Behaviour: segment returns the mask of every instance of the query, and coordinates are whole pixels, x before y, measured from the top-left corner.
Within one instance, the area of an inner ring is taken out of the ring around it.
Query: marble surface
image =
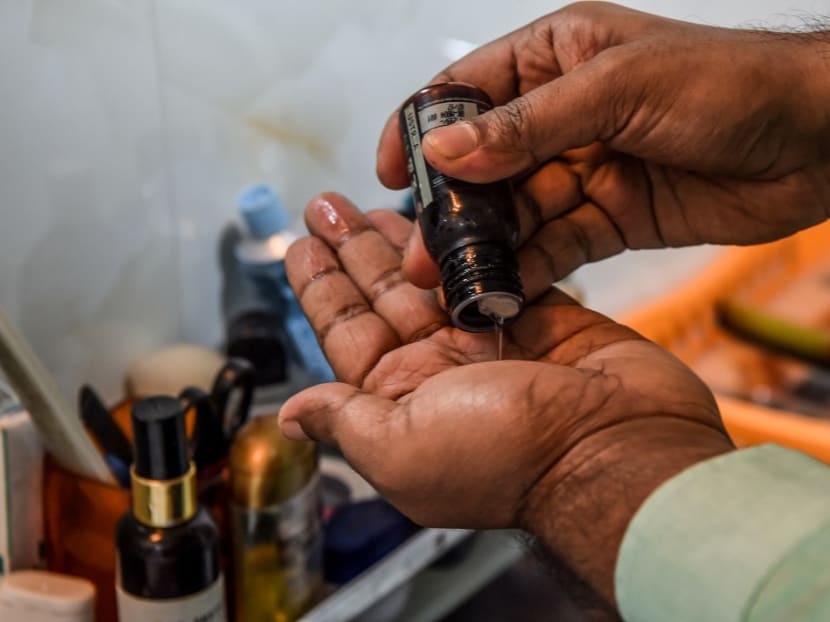
[[[234,217],[234,196],[245,184],[264,181],[276,185],[301,228],[303,204],[320,190],[340,190],[365,208],[397,206],[401,195],[381,188],[374,176],[374,151],[379,130],[396,104],[455,56],[558,7],[557,3],[394,0],[273,2],[264,0],[82,0],[72,3],[43,0],[6,0],[0,4],[0,88],[3,102],[0,131],[0,300],[70,397],[82,381],[91,381],[111,400],[120,396],[122,371],[132,358],[175,339],[215,346],[221,338],[216,240],[223,225]],[[581,270],[575,279],[587,292],[589,304],[614,314],[684,279],[712,256],[709,248],[664,252],[656,263],[654,252],[630,254]],[[637,8],[712,24],[780,23],[796,12],[827,10],[823,2],[654,0],[629,3]]]

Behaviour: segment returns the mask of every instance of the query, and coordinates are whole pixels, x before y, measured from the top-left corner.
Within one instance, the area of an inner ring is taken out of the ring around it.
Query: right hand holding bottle
[[[466,81],[486,90],[498,107],[474,119],[431,131],[424,140],[424,155],[439,171],[474,183],[514,177],[523,244],[518,255],[526,291],[531,300],[584,262],[599,260],[629,248],[652,248],[706,243],[745,244],[773,240],[824,220],[830,207],[830,37],[826,33],[786,34],[725,29],[674,21],[607,4],[590,2],[572,5],[482,47],[447,68],[431,82]],[[401,189],[409,183],[395,113],[383,133],[378,152],[378,175],[387,186]],[[415,230],[403,266],[407,278],[423,288],[438,285],[439,273]]]

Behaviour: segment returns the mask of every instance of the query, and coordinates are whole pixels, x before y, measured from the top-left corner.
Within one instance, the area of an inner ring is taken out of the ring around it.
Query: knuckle
[[[618,9],[617,5],[613,3],[596,0],[581,0],[567,5],[560,10],[561,14],[572,16],[576,18],[585,18],[594,19],[597,15],[601,13]]]
[[[495,140],[511,149],[523,151],[529,151],[529,139],[534,130],[534,113],[528,101],[524,98],[520,97],[503,106],[496,108],[492,111],[495,121]]]
[[[322,322],[316,317],[312,318],[312,323],[315,327],[319,326],[316,331],[319,343],[324,344],[329,333],[336,327],[340,325],[344,325],[355,318],[371,312],[371,310],[367,304],[363,303],[348,303],[348,302],[330,312],[328,317],[322,318]]]
[[[408,283],[401,272],[399,267],[395,266],[377,275],[369,286],[367,294],[371,303],[375,304],[383,295],[393,292],[401,287],[408,285]]]
[[[597,12],[602,10],[608,6],[604,3],[589,1],[582,1],[569,4],[555,13],[558,23],[570,26],[586,27],[593,24],[595,20]]]

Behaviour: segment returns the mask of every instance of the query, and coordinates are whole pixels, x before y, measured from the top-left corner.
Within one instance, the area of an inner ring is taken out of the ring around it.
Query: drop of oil
[[[497,360],[500,361],[503,359],[503,353],[504,331],[503,327],[504,323],[504,318],[497,316],[493,316],[494,323],[496,327],[497,339]]]

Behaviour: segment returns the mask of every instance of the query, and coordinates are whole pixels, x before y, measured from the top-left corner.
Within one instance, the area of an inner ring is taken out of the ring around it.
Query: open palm
[[[496,335],[467,333],[451,327],[432,292],[419,289],[401,278],[401,248],[410,234],[411,224],[395,213],[380,211],[364,215],[341,196],[329,194],[312,201],[305,214],[311,235],[293,245],[286,260],[289,277],[341,383],[314,386],[291,399],[280,413],[284,431],[297,439],[305,435],[338,446],[350,462],[393,503],[421,524],[464,527],[500,527],[520,525],[534,490],[543,480],[548,485],[567,474],[557,471],[567,456],[578,454],[589,440],[610,431],[635,430],[638,435],[658,434],[668,420],[723,435],[717,409],[709,390],[677,359],[629,329],[583,307],[553,288],[524,310],[519,319],[505,331],[504,361],[497,361]]]

